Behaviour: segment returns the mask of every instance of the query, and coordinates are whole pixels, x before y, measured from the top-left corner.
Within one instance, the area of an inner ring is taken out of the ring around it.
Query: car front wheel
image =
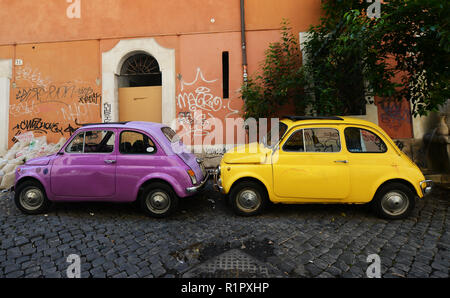
[[[140,199],[141,208],[142,208],[144,212],[153,217],[160,218],[165,217],[171,214],[176,208],[178,204],[178,198],[171,188],[171,187],[163,183],[156,182],[150,184],[145,187],[141,194]]]
[[[402,219],[407,217],[411,213],[414,208],[415,204],[415,194],[406,186],[400,183],[391,183],[382,187],[377,193],[374,199],[373,206],[375,211],[378,215],[380,217],[388,219]]]
[[[262,211],[265,206],[268,199],[265,191],[261,185],[255,182],[251,181],[244,181],[234,186],[230,192],[229,201],[232,207],[236,214],[245,216],[249,216],[258,214]]]
[[[17,208],[26,214],[40,214],[46,212],[50,206],[50,202],[47,197],[44,189],[41,184],[35,181],[30,180],[19,184],[15,191],[15,196],[14,198]]]

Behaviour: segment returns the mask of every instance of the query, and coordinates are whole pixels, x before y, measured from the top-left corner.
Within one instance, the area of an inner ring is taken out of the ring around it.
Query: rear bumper
[[[420,187],[422,191],[423,196],[425,196],[432,192],[433,186],[433,181],[431,180],[424,180],[420,182]]]
[[[198,185],[191,187],[186,188],[186,192],[190,194],[193,194],[199,191],[205,186],[207,181],[209,178],[209,173],[207,172],[203,180]]]

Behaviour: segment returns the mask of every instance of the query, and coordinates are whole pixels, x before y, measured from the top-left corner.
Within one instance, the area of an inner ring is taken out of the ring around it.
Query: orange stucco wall
[[[0,28],[0,59],[22,59],[23,65],[13,67],[13,77],[11,81],[9,132],[10,145],[15,134],[31,130],[38,135],[46,135],[49,142],[57,142],[61,136],[68,137],[80,123],[101,121],[102,64],[101,57],[122,39],[152,37],[163,47],[174,49],[176,62],[176,114],[180,121],[188,121],[194,110],[201,110],[208,117],[235,117],[240,115],[242,106],[239,91],[242,81],[242,65],[240,26],[240,0],[88,0],[81,0],[81,19],[69,19],[65,13],[70,4],[63,0],[32,1],[28,0],[0,0],[0,18],[3,24]],[[321,13],[319,0],[246,0],[246,10],[248,69],[250,74],[257,71],[269,43],[278,40],[280,24],[283,18],[289,19],[296,35],[318,21]],[[228,99],[222,98],[222,54],[228,50],[230,59],[230,95]],[[195,108],[194,103],[183,98],[197,98],[201,96],[211,97],[213,102]],[[217,139],[216,143],[224,143]]]

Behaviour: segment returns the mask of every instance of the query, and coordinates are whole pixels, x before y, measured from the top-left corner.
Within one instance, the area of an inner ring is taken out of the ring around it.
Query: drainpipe
[[[247,56],[246,47],[245,26],[245,5],[244,0],[240,0],[241,23],[241,32],[242,52],[242,58],[243,76],[243,80],[246,85],[248,79],[247,68]]]

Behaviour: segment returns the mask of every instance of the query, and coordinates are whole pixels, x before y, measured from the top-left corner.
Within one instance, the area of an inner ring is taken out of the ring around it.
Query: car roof
[[[320,116],[316,117],[312,116],[282,116],[281,121],[290,127],[295,125],[302,124],[355,124],[364,125],[379,129],[375,123],[362,119],[354,117],[342,116]]]
[[[128,121],[126,122],[94,123],[90,123],[84,124],[83,123],[82,128],[115,128],[128,129],[126,128],[133,129],[144,129],[144,130],[148,129],[152,130],[159,129],[163,127],[167,127],[167,125],[159,123],[152,122],[138,121]]]

